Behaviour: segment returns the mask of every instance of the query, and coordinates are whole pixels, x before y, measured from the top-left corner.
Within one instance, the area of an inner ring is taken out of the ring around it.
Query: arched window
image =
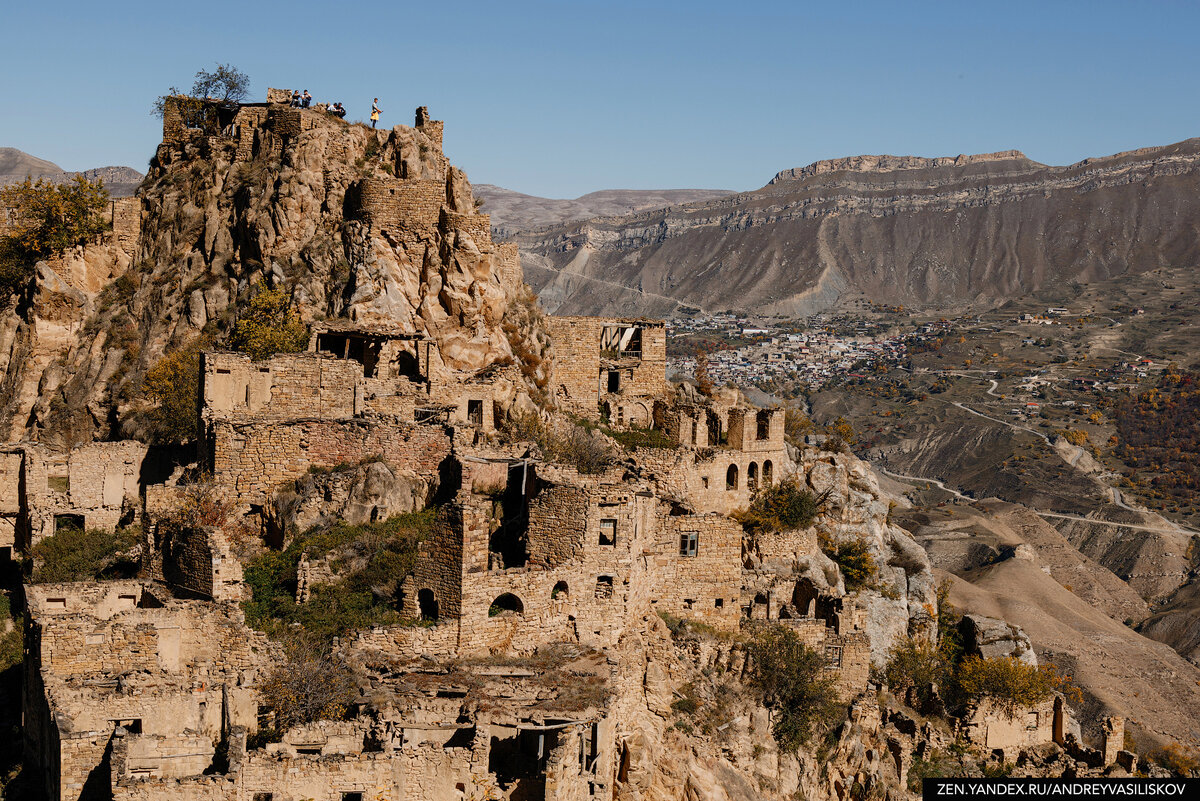
[[[420,611],[421,620],[434,621],[438,620],[439,614],[438,603],[432,590],[428,589],[421,589],[418,593],[418,603]]]
[[[569,597],[569,588],[566,581],[558,581],[554,586],[551,593],[551,600],[567,600]]]
[[[770,485],[773,481],[773,465],[771,460],[765,460],[762,466],[762,481],[764,485]]]
[[[523,614],[523,603],[520,598],[511,593],[504,593],[493,600],[489,607],[488,613],[490,617],[494,617],[507,614],[515,614],[519,615]]]
[[[748,466],[747,473],[747,489],[753,492],[757,490],[758,486],[758,464],[752,461]]]
[[[727,491],[738,490],[738,469],[736,464],[731,464],[727,471],[727,478],[726,485]]]

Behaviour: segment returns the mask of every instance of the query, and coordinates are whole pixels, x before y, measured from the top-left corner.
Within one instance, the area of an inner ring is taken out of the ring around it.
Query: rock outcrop
[[[345,123],[319,111],[250,106],[223,130],[210,132],[168,124],[138,197],[141,211],[132,236],[120,242],[116,236],[39,267],[37,280],[0,316],[0,364],[6,375],[0,394],[0,428],[8,439],[27,437],[59,445],[141,435],[139,384],[148,369],[165,353],[199,341],[217,344],[233,324],[236,304],[257,286],[286,288],[304,321],[343,317],[361,322],[382,319],[435,341],[441,363],[429,366],[435,377],[514,362],[514,341],[528,359],[546,347],[532,324],[504,326],[511,300],[522,292],[515,248],[492,244],[486,215],[478,215],[466,175],[449,164],[441,149],[441,123],[422,118],[419,125],[380,130]]]

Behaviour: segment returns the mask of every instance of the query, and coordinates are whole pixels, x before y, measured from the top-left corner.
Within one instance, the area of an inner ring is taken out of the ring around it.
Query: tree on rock
[[[217,64],[213,71],[201,69],[195,75],[195,79],[189,97],[201,99],[212,99],[225,103],[235,104],[243,102],[249,93],[250,77],[230,64]],[[160,118],[164,115],[166,99],[173,96],[183,96],[189,94],[172,85],[166,94],[155,99],[152,114]]]

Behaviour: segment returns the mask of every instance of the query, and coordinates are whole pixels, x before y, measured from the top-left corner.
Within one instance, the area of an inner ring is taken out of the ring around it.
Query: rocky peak
[[[791,180],[798,180],[827,173],[847,171],[851,172],[876,173],[944,167],[951,167],[998,162],[1015,162],[1022,166],[1041,166],[1016,149],[991,153],[930,158],[917,156],[861,155],[814,162],[804,167],[781,171],[770,181],[769,185]]]

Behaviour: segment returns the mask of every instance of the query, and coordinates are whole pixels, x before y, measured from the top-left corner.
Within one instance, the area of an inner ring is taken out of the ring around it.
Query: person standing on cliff
[[[376,128],[376,124],[380,117],[381,109],[378,105],[378,98],[376,97],[373,101],[371,115],[372,128]]]

